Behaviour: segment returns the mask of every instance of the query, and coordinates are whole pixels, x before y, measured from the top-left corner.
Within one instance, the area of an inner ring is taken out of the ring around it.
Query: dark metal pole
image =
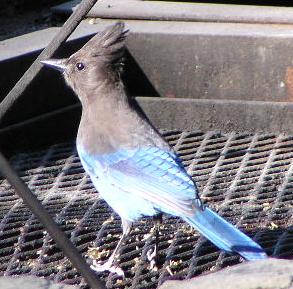
[[[73,31],[78,25],[84,17],[94,5],[98,0],[83,0],[78,7],[68,19],[64,24],[60,31],[53,39],[50,43],[42,52],[8,94],[3,100],[0,105],[0,123],[1,125],[4,116],[26,89],[28,86],[37,75],[43,66],[39,61],[52,57],[53,55],[64,41],[68,38]]]
[[[84,278],[88,284],[92,289],[105,289],[104,284],[98,279],[96,275],[81,256],[76,248],[54,221],[36,197],[23,182],[18,176],[14,170],[9,164],[1,152],[0,153],[0,169],[3,175],[10,183],[18,194],[24,201],[31,210],[37,217],[42,223],[50,235],[56,243],[63,251],[73,265]]]

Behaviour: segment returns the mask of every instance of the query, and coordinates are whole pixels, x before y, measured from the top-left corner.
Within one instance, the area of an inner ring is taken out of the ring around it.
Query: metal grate
[[[292,227],[293,185],[293,135],[253,134],[245,134],[209,132],[163,131],[164,136],[180,155],[188,171],[197,182],[204,201],[226,218],[246,232],[265,248],[269,255],[289,258],[293,257],[293,231]],[[25,154],[17,154],[11,161],[23,179],[36,194],[46,208],[50,212],[82,253],[96,256],[105,261],[121,236],[120,218],[99,197],[81,165],[73,143],[53,145],[46,150]],[[134,224],[133,229],[122,250],[119,263],[127,276],[123,280],[114,274],[103,273],[101,277],[105,279],[109,288],[154,288],[174,274],[177,278],[189,278],[205,272],[216,270],[239,262],[239,257],[222,253],[181,220],[173,217],[165,216],[161,231],[159,246],[159,259],[158,270],[150,269],[149,264],[146,260],[146,253],[154,244],[154,236],[152,232],[152,221],[146,218]],[[0,275],[32,274],[49,277],[57,281],[66,281],[67,283],[84,285],[79,275],[71,266],[43,228],[15,194],[5,180],[0,180]],[[99,249],[88,249],[92,247]]]

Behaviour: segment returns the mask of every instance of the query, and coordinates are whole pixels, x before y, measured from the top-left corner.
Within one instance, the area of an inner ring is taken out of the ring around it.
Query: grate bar
[[[66,160],[61,172],[58,175],[54,184],[50,190],[48,192],[45,197],[42,201],[42,205],[44,205],[48,204],[51,198],[54,198],[54,194],[58,189],[58,187],[67,170],[71,167],[74,158],[75,157],[70,155]],[[48,242],[49,242],[51,238],[49,234],[45,231],[44,234],[42,238],[43,240],[43,245],[41,251],[39,251],[39,256],[36,260],[34,268],[31,273],[35,274],[41,269],[41,265],[43,262],[43,258],[46,254],[46,250],[47,250],[49,246]],[[25,226],[28,227],[33,220],[33,215],[28,221]],[[55,220],[58,224],[59,217],[62,212],[62,210],[60,213],[56,215]],[[71,202],[73,198],[71,198],[69,202]]]
[[[249,199],[246,206],[245,207],[243,215],[242,213],[242,218],[238,221],[237,226],[240,226],[246,218],[248,218],[251,213],[251,209],[249,208],[253,208],[253,203],[257,198],[262,186],[265,182],[266,177],[273,162],[276,155],[276,150],[282,141],[283,137],[281,133],[275,140],[275,142],[273,146],[268,155],[267,160],[261,172],[261,174],[253,190],[252,198]],[[254,239],[258,238],[257,234]]]

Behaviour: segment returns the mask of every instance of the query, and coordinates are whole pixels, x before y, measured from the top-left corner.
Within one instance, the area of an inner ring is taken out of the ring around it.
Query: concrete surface
[[[159,96],[174,97],[186,97],[208,99],[227,99],[293,102],[293,68],[292,64],[293,36],[293,25],[274,25],[227,23],[216,23],[152,21],[126,21],[126,26],[131,32],[127,40],[128,51],[153,87]],[[16,38],[0,42],[0,63],[24,53],[39,51],[47,45],[59,28],[46,29]],[[91,35],[103,28],[116,20],[91,20],[84,20],[68,40],[74,40]]]
[[[18,288],[25,289],[78,289],[79,287],[68,285],[57,283],[41,278],[29,276],[24,276],[20,277],[1,277],[0,280],[0,288],[3,289],[20,289]]]
[[[179,98],[175,99],[163,98],[139,97],[137,99],[140,106],[156,127],[163,129],[195,130],[196,129],[204,131],[215,130],[226,132],[236,131],[234,132],[269,133],[293,133],[293,104],[288,102],[241,101],[231,100],[216,100],[194,99],[187,99]]]
[[[267,259],[269,260],[265,260],[243,263],[214,273],[184,281],[167,281],[157,289],[293,289],[293,261],[287,260]]]

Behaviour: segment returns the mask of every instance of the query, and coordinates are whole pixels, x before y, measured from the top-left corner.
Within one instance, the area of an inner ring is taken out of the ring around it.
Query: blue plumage
[[[197,194],[197,190],[192,180],[181,165],[179,160],[175,154],[171,151],[165,151],[157,147],[150,147],[128,150],[123,150],[108,154],[102,155],[92,155],[88,154],[78,145],[78,151],[84,166],[90,175],[93,182],[97,189],[112,208],[123,218],[132,222],[143,216],[151,216],[161,212],[180,217],[198,230],[211,241],[220,248],[228,252],[237,252],[245,258],[249,260],[263,259],[267,257],[262,248],[247,236],[210,209],[202,206]]]
[[[92,155],[85,152],[78,143],[78,152],[84,166],[91,178],[97,189],[113,209],[119,213],[122,207],[126,207],[120,215],[124,218],[130,221],[134,221],[143,216],[151,216],[159,212],[163,212],[178,216],[181,214],[192,215],[193,210],[193,206],[200,204],[199,199],[196,199],[194,183],[182,167],[176,162],[175,155],[171,152],[166,152],[156,147],[149,147],[130,150],[123,150],[108,154],[100,155]],[[110,190],[118,190],[118,196],[114,198]],[[120,199],[128,201],[121,205]],[[110,193],[105,194],[105,185]]]
[[[182,216],[182,218],[199,231],[208,239],[221,249],[228,252],[236,252],[246,259],[251,260],[266,259],[267,255],[259,245],[246,235],[237,229],[231,224],[210,209],[206,207],[205,209],[195,213],[192,217],[188,217]]]
[[[74,90],[82,103],[83,110],[77,138],[77,148],[82,163],[99,193],[122,218],[123,235],[111,256],[104,265],[94,263],[92,268],[97,271],[109,270],[115,272],[114,257],[124,237],[129,233],[132,222],[143,216],[153,216],[162,212],[180,217],[190,224],[221,249],[230,252],[236,252],[248,260],[268,258],[260,246],[210,209],[203,206],[199,198],[196,185],[185,170],[177,156],[150,123],[131,106],[120,77],[121,58],[123,54],[125,34],[123,23],[118,23],[95,35],[84,47],[67,59],[59,60],[48,60],[43,63],[62,71],[66,81]]]

